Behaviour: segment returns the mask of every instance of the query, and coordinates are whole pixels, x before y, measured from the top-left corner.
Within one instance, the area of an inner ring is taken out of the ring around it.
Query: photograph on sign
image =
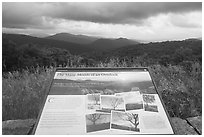
[[[87,94],[87,109],[92,110],[100,109],[100,94],[96,93],[98,94]]]
[[[110,124],[111,114],[101,113],[95,113],[91,114],[87,114],[86,117],[86,130],[87,134],[89,132],[101,131],[102,130],[110,129]]]
[[[139,109],[143,109],[143,100],[141,95],[139,91],[134,91],[136,92],[130,92],[116,93],[116,96],[123,96],[125,103],[126,111]]]
[[[134,72],[130,71],[124,72],[118,71],[120,72],[56,72],[54,79],[54,82],[51,89],[50,94],[54,94],[54,95],[58,94],[73,95],[84,95],[89,94],[98,93],[102,95],[112,95],[116,93],[136,91],[138,91],[145,94],[156,94],[156,91],[153,84],[152,83],[149,73],[144,71],[138,72]]]
[[[158,112],[158,108],[156,104],[155,96],[153,95],[151,95],[143,94],[144,106],[145,109],[143,110],[147,111]]]
[[[102,112],[106,112],[111,113],[111,110],[125,111],[125,107],[124,100],[122,97],[118,97],[113,95],[101,95],[101,110]]]
[[[139,115],[134,113],[124,112],[116,111],[112,111],[111,114],[111,128],[116,129],[125,130],[137,132],[140,132],[139,125]]]

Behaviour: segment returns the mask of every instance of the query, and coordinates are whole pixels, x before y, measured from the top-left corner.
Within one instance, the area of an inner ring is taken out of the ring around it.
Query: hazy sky
[[[202,2],[189,3],[181,2],[168,3],[164,2],[160,3],[152,2],[154,3],[147,2],[143,3],[135,2],[123,2],[117,3],[113,2],[101,3],[98,2],[94,3],[69,3],[20,3],[8,2],[10,3],[3,2],[2,7],[2,18],[3,32],[31,34],[53,34],[62,32],[66,32],[74,34],[81,34],[93,36],[110,37],[123,37],[148,41],[172,40],[179,39],[183,39],[191,37],[202,37]]]

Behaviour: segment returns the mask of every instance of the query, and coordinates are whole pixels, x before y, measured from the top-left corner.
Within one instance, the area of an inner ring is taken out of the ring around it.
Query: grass
[[[162,97],[170,116],[175,117],[185,118],[200,115],[202,114],[202,69],[201,64],[194,63],[187,69],[179,65],[175,66],[169,66],[153,65],[149,66],[152,76],[158,89],[158,92],[161,93]],[[3,121],[13,119],[21,119],[36,118],[38,114],[41,104],[51,81],[54,73],[54,67],[46,68],[42,68],[38,67],[33,71],[24,70],[21,72],[17,71],[5,73],[3,73],[2,82],[2,117]],[[96,64],[96,67],[141,67],[141,64],[128,64],[124,61],[120,61],[117,59],[112,59],[108,62]]]
[[[145,111],[158,112],[158,107],[155,105],[148,105],[146,103],[144,107]]]
[[[136,128],[125,126],[115,124],[111,124],[111,128],[116,129],[124,130],[131,131],[140,132],[140,129],[138,128],[134,129]]]
[[[36,118],[38,114],[40,108],[40,104],[41,104],[46,93],[47,87],[49,87],[49,84],[52,78],[53,72],[54,72],[54,68],[38,68],[33,72],[29,72],[28,70],[24,70],[24,71],[20,73],[19,71],[11,72],[4,74],[3,78],[2,79],[2,114],[3,114],[2,118],[3,120],[14,119],[19,119]]]
[[[87,129],[86,128],[87,132],[94,132],[103,130],[110,129],[110,122],[106,123],[104,123],[92,125],[87,125],[86,127]]]
[[[128,103],[130,104],[126,104],[126,110],[130,110],[143,109],[143,104],[141,103],[142,104],[136,103]]]

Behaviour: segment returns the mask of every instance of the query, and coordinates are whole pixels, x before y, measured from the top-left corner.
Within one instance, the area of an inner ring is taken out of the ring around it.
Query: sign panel
[[[40,135],[47,134],[45,135],[61,134],[65,135],[70,134],[114,134],[172,134],[174,133],[167,114],[158,94],[147,68],[118,68],[114,69],[57,69],[44,105],[35,128],[34,131],[36,135]]]

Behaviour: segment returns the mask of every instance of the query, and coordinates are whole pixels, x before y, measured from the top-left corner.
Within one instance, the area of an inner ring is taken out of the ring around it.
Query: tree
[[[117,98],[112,98],[110,102],[111,107],[115,110],[119,105],[123,103],[123,98],[121,98],[115,97]]]
[[[86,88],[85,88],[81,89],[81,90],[84,95],[89,94],[91,94],[91,90]]]
[[[116,92],[113,90],[109,89],[105,89],[103,94],[108,95],[112,95]]]
[[[5,71],[10,71],[14,69],[15,70],[19,69],[18,68],[18,59],[19,53],[17,49],[18,46],[14,43],[11,41],[4,38],[2,40],[2,70]]]
[[[182,48],[177,49],[174,54],[173,56],[174,58],[174,62],[177,64],[185,60],[190,60],[194,57],[192,56],[193,54],[193,50],[189,48],[185,47],[187,48],[180,47]]]
[[[93,123],[93,125],[96,125],[96,121],[100,119],[101,119],[101,114],[100,114],[94,113],[96,114],[90,114],[86,116],[87,119]]]
[[[100,94],[90,94],[92,95],[88,96],[89,100],[93,100],[95,103],[93,104],[98,105],[100,105]]]
[[[98,105],[100,104],[100,95],[98,94],[92,94],[93,97],[95,101],[95,104]]]
[[[143,98],[144,102],[148,103],[146,104],[150,103],[154,103],[155,102],[155,98],[154,95],[143,95]]]
[[[166,66],[168,66],[170,64],[171,58],[169,55],[162,55],[159,61],[160,64]]]
[[[140,91],[140,88],[138,87],[133,87],[132,86],[131,91]]]
[[[138,118],[139,120],[138,114],[130,113],[117,113],[118,117],[125,121],[127,121],[131,123],[134,128],[135,131],[139,131],[138,124],[139,126],[139,122]]]
[[[155,94],[156,92],[155,87],[153,86],[149,86],[151,87],[148,87],[146,91],[147,91],[148,94],[153,94],[151,93]]]

